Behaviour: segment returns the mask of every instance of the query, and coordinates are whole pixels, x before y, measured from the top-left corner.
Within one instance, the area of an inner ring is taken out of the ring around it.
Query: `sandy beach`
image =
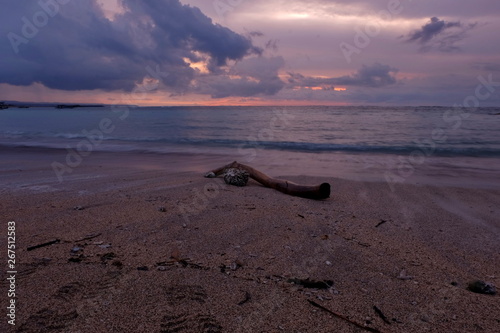
[[[202,177],[205,172],[230,162],[217,157],[207,158],[173,155],[96,153],[59,183],[49,163],[65,155],[32,150],[28,152],[6,151],[0,174],[0,207],[4,240],[8,221],[16,221],[16,299],[15,326],[9,325],[4,313],[1,332],[303,332],[497,332],[500,325],[500,296],[474,293],[466,289],[470,281],[482,280],[500,287],[500,190],[407,184],[397,185],[394,192],[384,183],[269,173],[303,184],[331,183],[332,191],[330,199],[318,201],[288,196],[252,181],[243,188],[225,185],[221,178],[209,179]],[[9,287],[9,282],[2,278],[2,295]],[[3,312],[8,303],[3,296]]]
[[[500,42],[500,1],[385,1],[295,0],[291,1],[195,0],[38,0],[6,2],[0,13],[0,169],[0,333],[500,333]],[[231,175],[244,186],[228,185]]]

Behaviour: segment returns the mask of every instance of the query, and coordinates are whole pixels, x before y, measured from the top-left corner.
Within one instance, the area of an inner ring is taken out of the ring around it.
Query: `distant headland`
[[[59,109],[69,109],[78,108],[93,107],[91,108],[100,107],[104,107],[104,104],[72,104],[52,103],[30,102],[8,101],[0,101],[0,109],[17,108],[43,107],[53,107]]]

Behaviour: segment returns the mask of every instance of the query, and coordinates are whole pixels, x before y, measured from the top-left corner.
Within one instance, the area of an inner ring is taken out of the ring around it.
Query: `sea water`
[[[142,107],[107,106],[91,108],[57,109],[51,107],[22,109],[12,108],[0,111],[0,146],[19,147],[37,147],[81,151],[88,154],[95,151],[114,152],[136,152],[162,154],[181,153],[226,156],[228,162],[235,160],[268,170],[272,169],[279,174],[335,176],[357,179],[402,182],[425,178],[432,179],[467,177],[498,184],[500,171],[500,108],[481,108],[470,110],[447,107],[375,107],[371,106],[247,107],[228,106],[194,107]]]

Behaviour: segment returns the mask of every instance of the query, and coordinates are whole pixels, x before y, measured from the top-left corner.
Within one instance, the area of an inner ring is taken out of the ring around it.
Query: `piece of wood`
[[[73,241],[75,242],[79,242],[87,240],[89,240],[93,239],[102,235],[102,233],[96,233],[94,234],[90,234],[80,239]]]
[[[341,319],[361,329],[371,332],[378,333],[382,333],[377,329],[366,326],[364,326],[350,319],[327,308],[313,301],[309,300],[307,300],[310,304],[322,310],[335,316],[336,317]]]
[[[248,302],[251,298],[251,296],[249,292],[245,292],[245,298],[237,304],[240,306]]]
[[[55,240],[33,246],[27,248],[27,251],[31,251],[36,249],[48,246],[55,244],[60,243],[60,239],[55,239]]]
[[[320,200],[329,198],[330,194],[330,183],[323,183],[319,185],[301,185],[285,180],[273,178],[249,166],[234,161],[234,162],[211,171],[206,174],[204,177],[213,178],[223,174],[226,169],[234,168],[246,171],[251,178],[265,186],[275,189],[286,194],[307,198]]]
[[[373,308],[374,310],[377,314],[386,324],[391,325],[391,323],[384,314],[378,307],[374,305]]]

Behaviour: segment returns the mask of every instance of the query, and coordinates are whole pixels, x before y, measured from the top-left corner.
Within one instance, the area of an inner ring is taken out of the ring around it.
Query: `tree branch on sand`
[[[301,185],[285,180],[273,178],[249,166],[248,166],[235,161],[229,164],[213,170],[204,175],[208,178],[214,178],[220,175],[224,175],[225,182],[232,185],[245,186],[249,177],[263,185],[274,189],[286,194],[306,198],[319,200],[329,198],[330,194],[330,183],[323,183],[319,185]]]

